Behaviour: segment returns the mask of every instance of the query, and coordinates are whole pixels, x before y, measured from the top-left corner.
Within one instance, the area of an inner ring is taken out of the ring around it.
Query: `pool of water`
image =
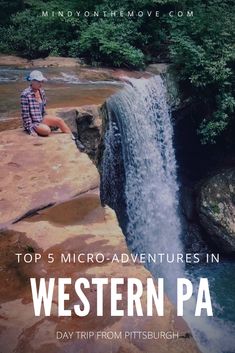
[[[212,299],[215,304],[214,307],[214,315],[220,319],[221,319],[235,323],[235,295],[234,297],[235,289],[235,262],[230,260],[221,260],[220,263],[215,263],[193,266],[189,270],[189,272],[192,276],[197,278],[202,277],[209,279],[210,286],[210,290],[212,294]]]

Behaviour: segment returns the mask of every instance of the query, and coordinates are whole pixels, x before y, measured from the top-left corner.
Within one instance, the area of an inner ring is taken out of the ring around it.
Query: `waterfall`
[[[159,75],[148,79],[128,79],[129,83],[125,85],[124,89],[108,99],[106,106],[106,128],[104,142],[104,148],[101,166],[101,196],[102,202],[108,204],[116,211],[130,250],[138,254],[144,253],[153,254],[184,254],[184,247],[181,238],[182,231],[178,211],[178,195],[177,172],[173,144],[173,130],[170,112],[167,102],[167,93],[163,81]],[[233,330],[228,327],[224,328],[224,323],[213,317],[194,317],[195,297],[192,298],[186,308],[185,317],[202,352],[225,353],[232,353],[234,341],[232,337]],[[187,277],[187,272],[183,262],[170,263],[164,261],[156,263],[152,262],[146,265],[155,277],[164,277],[166,292],[172,301],[176,303],[176,280],[180,277]],[[194,282],[196,276],[190,275],[190,279]],[[222,340],[226,334],[226,345]]]
[[[125,184],[123,190],[126,202],[126,211],[128,219],[126,232],[128,244],[132,251],[139,253],[143,252],[150,253],[182,253],[182,245],[180,239],[181,228],[177,211],[177,195],[178,187],[176,179],[176,164],[172,140],[173,131],[169,109],[166,99],[166,89],[160,76],[156,76],[150,79],[129,79],[131,84],[107,101],[107,108],[109,116],[109,124],[105,139],[105,149],[103,158],[102,177],[102,183],[105,194],[103,198],[113,207],[122,190],[117,186],[120,177],[117,173],[117,160],[121,158],[123,163]],[[165,275],[166,270],[172,274],[173,280],[182,273],[182,266],[176,266],[174,271],[166,269],[167,263],[158,266],[158,274]],[[170,280],[169,287],[173,288]],[[106,194],[109,189],[109,195]]]

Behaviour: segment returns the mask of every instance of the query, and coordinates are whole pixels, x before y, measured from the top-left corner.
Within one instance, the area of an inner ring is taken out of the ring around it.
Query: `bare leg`
[[[34,129],[37,133],[38,135],[43,136],[49,136],[51,132],[50,127],[45,124],[41,123],[36,127]]]
[[[65,133],[71,133],[71,129],[69,127],[64,121],[63,119],[54,116],[50,116],[46,115],[43,119],[43,124],[47,125],[48,127],[52,126],[53,127],[59,127],[62,132]]]

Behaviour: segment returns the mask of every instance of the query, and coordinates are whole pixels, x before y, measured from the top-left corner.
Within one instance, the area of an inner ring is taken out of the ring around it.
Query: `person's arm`
[[[34,131],[33,126],[32,120],[30,115],[29,106],[29,102],[27,96],[26,97],[23,93],[21,96],[21,112],[23,123],[23,125],[25,129],[29,134],[34,135],[37,133]]]

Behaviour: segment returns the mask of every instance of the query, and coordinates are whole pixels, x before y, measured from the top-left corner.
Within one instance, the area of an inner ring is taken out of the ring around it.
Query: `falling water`
[[[177,253],[182,252],[182,246],[179,235],[181,231],[179,219],[177,212],[177,195],[178,187],[176,179],[176,165],[172,140],[173,131],[171,122],[169,109],[166,99],[166,91],[162,80],[159,75],[148,80],[144,79],[140,80],[130,79],[131,85],[127,85],[125,89],[108,100],[107,107],[110,116],[108,130],[106,134],[103,171],[102,184],[105,191],[112,189],[111,200],[113,208],[119,192],[117,185],[119,177],[116,173],[116,160],[121,158],[117,153],[122,154],[125,178],[125,190],[126,210],[128,219],[126,232],[128,243],[132,251],[150,253]],[[182,265],[175,267],[174,273],[169,269],[169,277],[172,273],[172,281],[179,277],[182,270]],[[158,266],[158,274],[165,275],[167,263]],[[121,143],[121,152],[115,147]],[[166,282],[172,287],[171,281]],[[106,192],[105,198],[106,202],[108,197]]]
[[[184,250],[181,235],[182,231],[178,211],[178,188],[176,174],[176,164],[173,145],[173,131],[170,112],[166,97],[167,93],[163,81],[159,75],[149,79],[129,79],[129,84],[125,85],[124,89],[109,99],[106,106],[107,120],[101,171],[101,199],[115,209],[124,232],[130,249],[135,253],[162,254],[183,254]],[[220,322],[213,317],[194,317],[195,297],[193,297],[186,309],[184,317],[188,323],[202,351],[217,353],[227,352],[232,353],[234,340],[231,340],[232,331],[227,328],[227,344],[222,343],[221,339],[225,334]],[[164,261],[156,263],[151,262],[147,266],[155,277],[164,277],[166,292],[173,302],[176,303],[176,278],[181,277],[187,277],[184,263],[178,262],[170,263]],[[194,277],[190,274],[190,279],[194,282]]]

